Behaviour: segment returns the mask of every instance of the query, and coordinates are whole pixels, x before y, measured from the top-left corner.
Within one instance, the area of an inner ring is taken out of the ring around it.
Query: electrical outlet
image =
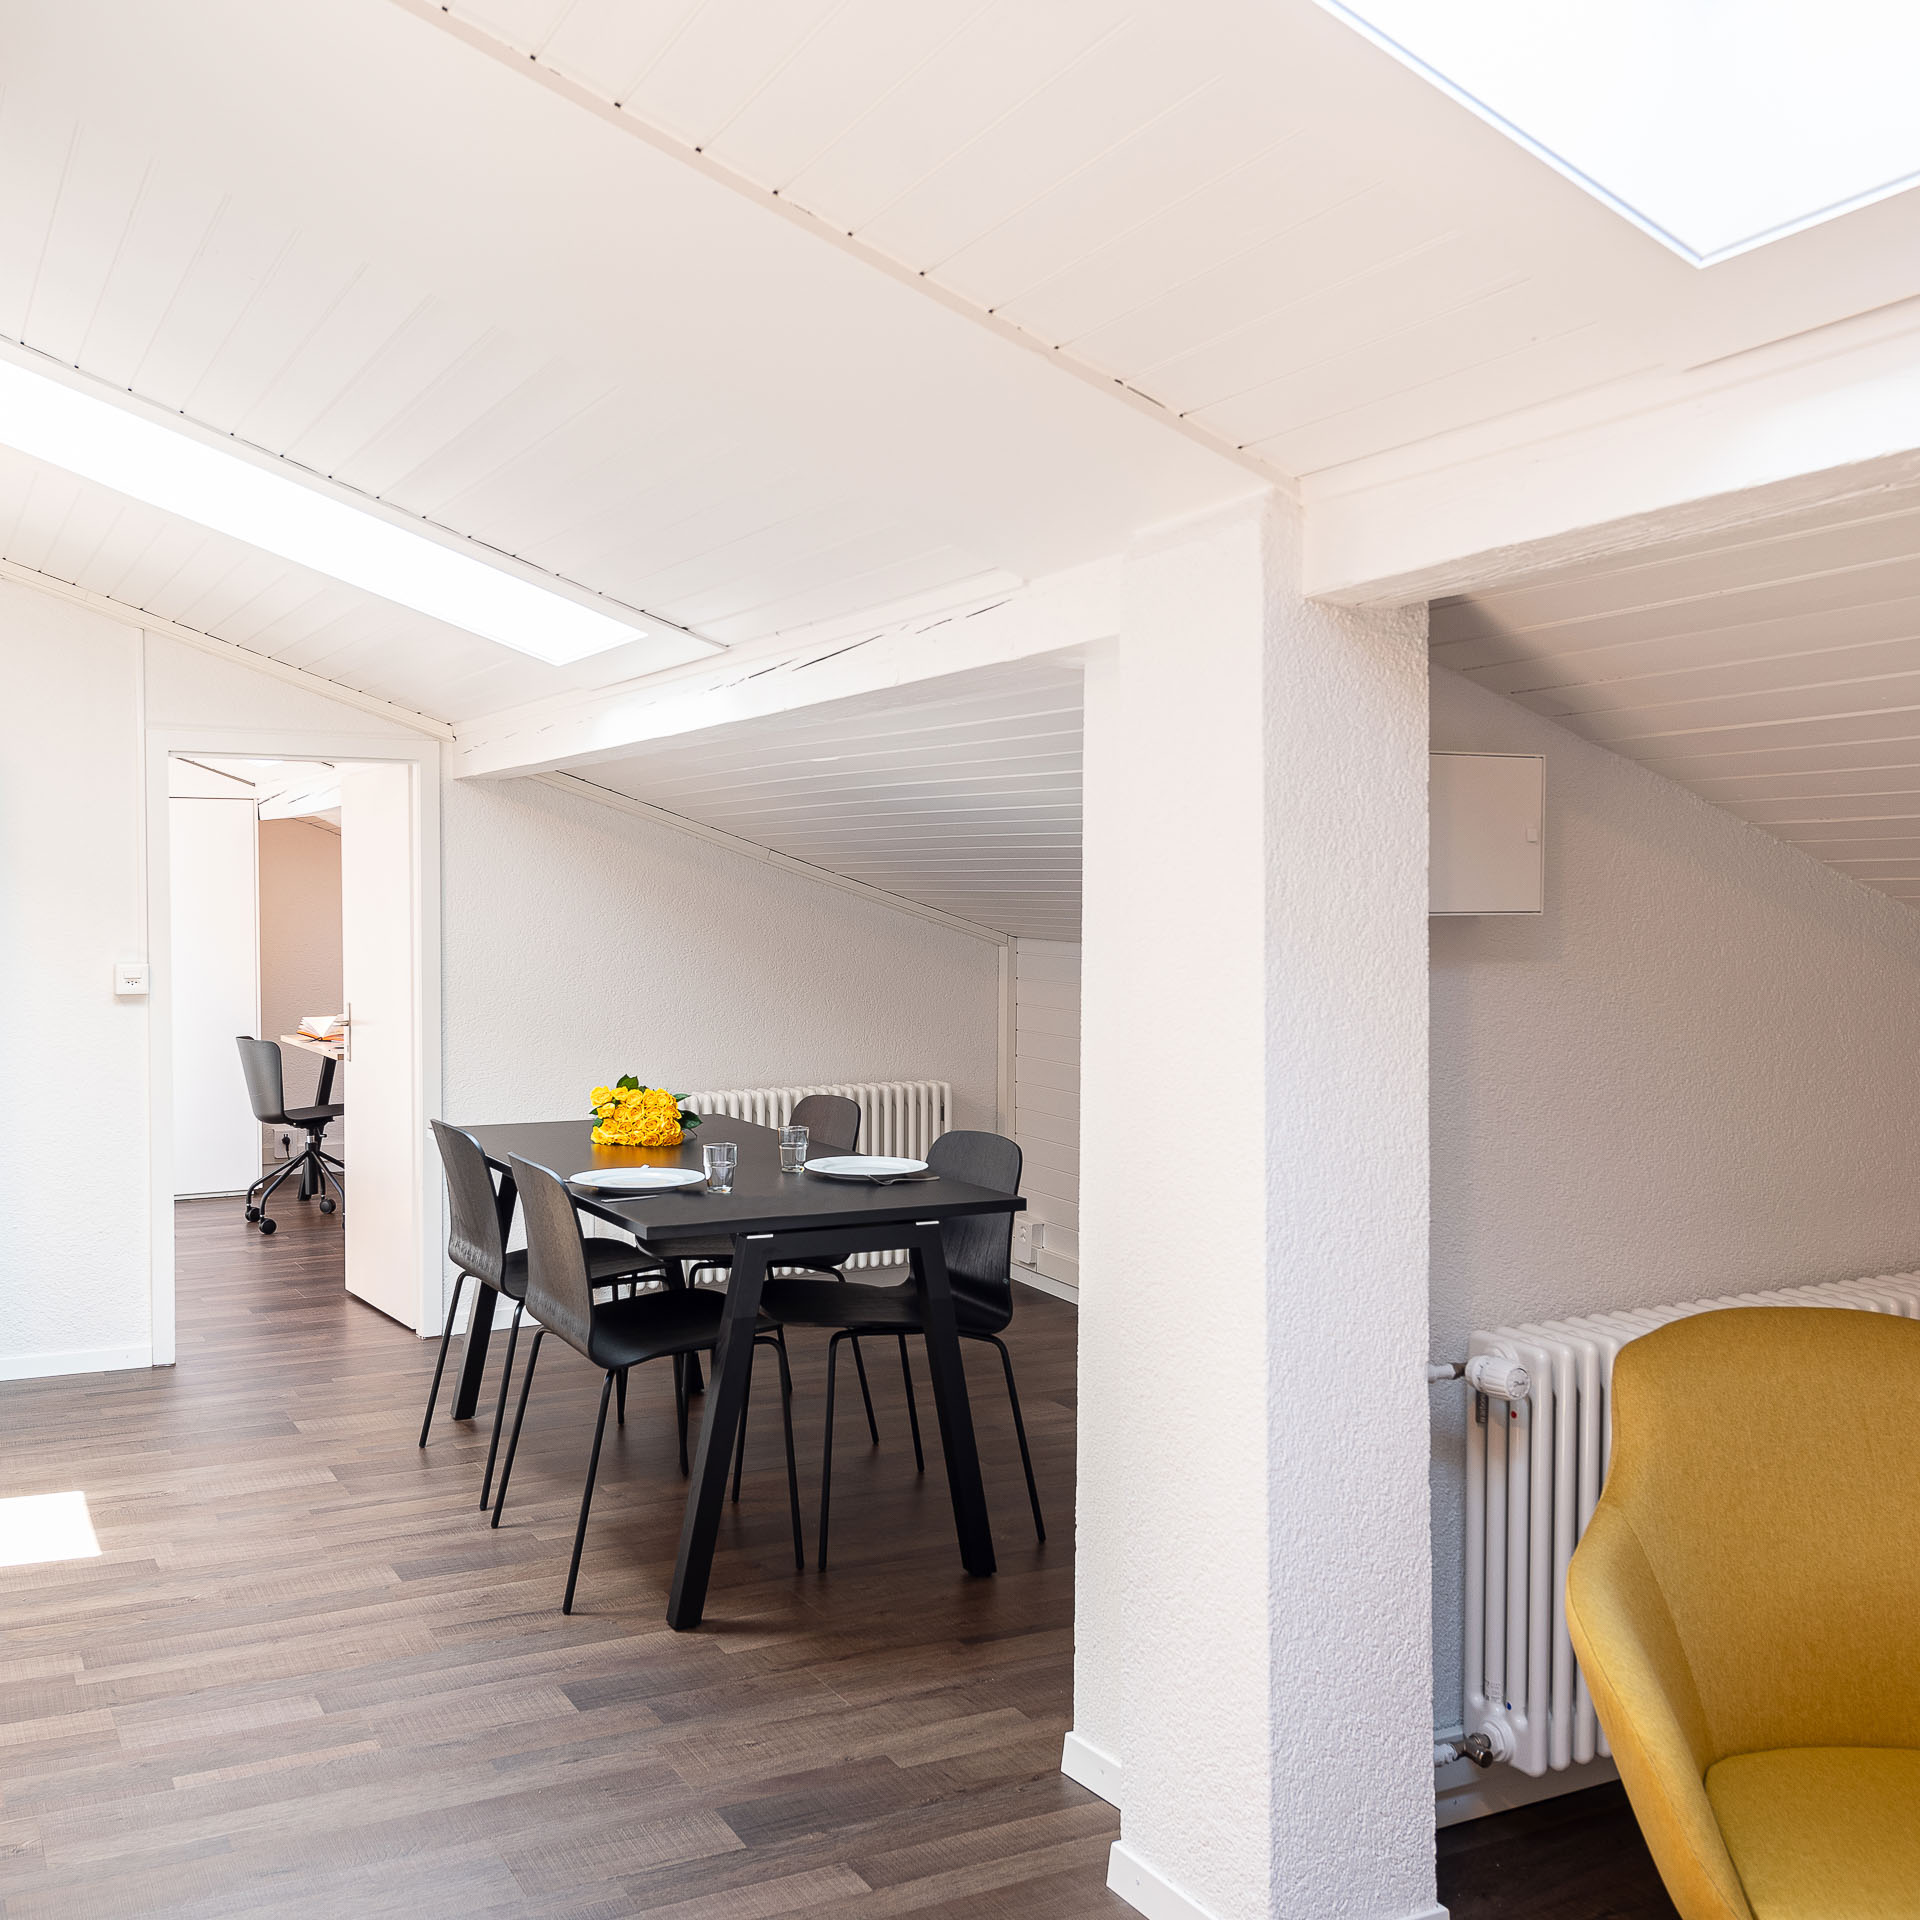
[[[115,963],[113,991],[116,997],[145,997],[149,992],[148,962],[143,958],[119,960]]]
[[[1023,1215],[1015,1218],[1013,1241],[1013,1258],[1018,1263],[1030,1266],[1034,1263],[1034,1258],[1044,1244],[1042,1224]]]

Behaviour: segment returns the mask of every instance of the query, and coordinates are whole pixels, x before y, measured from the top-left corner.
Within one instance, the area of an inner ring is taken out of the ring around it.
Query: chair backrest
[[[518,1191],[527,1238],[528,1264],[527,1309],[545,1328],[582,1353],[592,1358],[593,1313],[592,1291],[578,1216],[571,1196],[562,1180],[548,1169],[512,1156],[508,1162]]]
[[[795,1102],[790,1118],[791,1123],[809,1128],[808,1153],[849,1154],[857,1149],[861,1118],[858,1104],[850,1098],[829,1094],[810,1094]]]
[[[251,1108],[257,1120],[266,1124],[286,1124],[284,1088],[281,1051],[277,1043],[248,1036],[237,1036],[236,1040]]]
[[[505,1235],[513,1200],[511,1187],[496,1195],[493,1177],[478,1142],[470,1135],[439,1120],[430,1122],[442,1160],[448,1188],[450,1211],[448,1256],[460,1270],[495,1288],[501,1287],[505,1264]]]
[[[1568,1599],[1595,1638],[1596,1665],[1608,1666],[1607,1621],[1620,1621],[1640,1660],[1651,1659],[1701,1771],[1728,1755],[1793,1747],[1920,1747],[1920,1668],[1912,1638],[1920,1600],[1920,1322],[1846,1309],[1761,1307],[1710,1312],[1676,1321],[1627,1345],[1615,1361],[1611,1471],[1593,1524],[1573,1562]]]
[[[947,1220],[941,1229],[943,1251],[955,1299],[1004,1322],[1012,1317],[1011,1245],[1013,1216],[1010,1212]],[[928,1150],[928,1169],[939,1177],[1017,1195],[1023,1168],[1023,1151],[1013,1140],[989,1132],[958,1130],[941,1135]]]

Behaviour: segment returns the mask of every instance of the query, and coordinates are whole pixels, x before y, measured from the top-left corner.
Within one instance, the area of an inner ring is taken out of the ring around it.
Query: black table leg
[[[916,1224],[908,1238],[911,1269],[921,1295],[926,1349],[963,1566],[970,1574],[994,1574],[996,1565],[952,1297],[938,1224]]]
[[[689,1395],[702,1395],[705,1391],[705,1380],[697,1353],[688,1353],[683,1360],[685,1389]],[[683,1290],[688,1286],[686,1262],[670,1257],[663,1257],[663,1266],[670,1287]]]
[[[743,1418],[752,1359],[757,1315],[773,1235],[737,1237],[720,1338],[699,1436],[667,1612],[668,1625],[676,1630],[690,1630],[701,1621],[736,1438]]]
[[[323,1056],[316,1092],[315,1105],[330,1105],[337,1062],[332,1056]]]
[[[462,1364],[451,1418],[462,1420],[473,1418],[478,1404],[481,1382],[485,1367],[496,1302],[500,1297],[492,1287],[476,1284],[468,1329],[464,1343]]]

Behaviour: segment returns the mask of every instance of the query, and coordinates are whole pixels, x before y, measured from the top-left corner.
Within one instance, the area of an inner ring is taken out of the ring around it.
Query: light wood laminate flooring
[[[275,1238],[247,1231],[233,1201],[180,1206],[178,1366],[0,1386],[0,1495],[84,1492],[102,1556],[0,1571],[0,1906],[8,1918],[279,1915],[284,1920],[529,1916],[552,1920],[768,1920],[784,1914],[1077,1917],[1130,1913],[1102,1884],[1118,1815],[1056,1771],[1071,1700],[1074,1312],[1024,1288],[1011,1334],[1050,1538],[1036,1547],[995,1355],[969,1347],[968,1361],[1001,1568],[991,1581],[961,1573],[942,1470],[914,1474],[896,1351],[874,1342],[867,1353],[884,1444],[872,1448],[843,1371],[830,1572],[793,1570],[773,1369],[757,1370],[744,1497],[724,1518],[705,1626],[676,1636],[662,1618],[682,1509],[668,1366],[636,1371],[625,1430],[609,1429],[574,1618],[558,1612],[599,1381],[582,1360],[547,1343],[502,1530],[490,1533],[476,1503],[488,1423],[449,1421],[450,1378],[427,1450],[414,1445],[434,1350],[343,1293],[338,1219],[286,1202]],[[818,1481],[825,1340],[795,1335],[796,1419],[811,1564]]]

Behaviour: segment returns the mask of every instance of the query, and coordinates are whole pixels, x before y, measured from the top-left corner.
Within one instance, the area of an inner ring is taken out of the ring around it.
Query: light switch
[[[148,962],[143,958],[115,962],[113,993],[118,997],[143,997],[149,993],[149,975]]]

